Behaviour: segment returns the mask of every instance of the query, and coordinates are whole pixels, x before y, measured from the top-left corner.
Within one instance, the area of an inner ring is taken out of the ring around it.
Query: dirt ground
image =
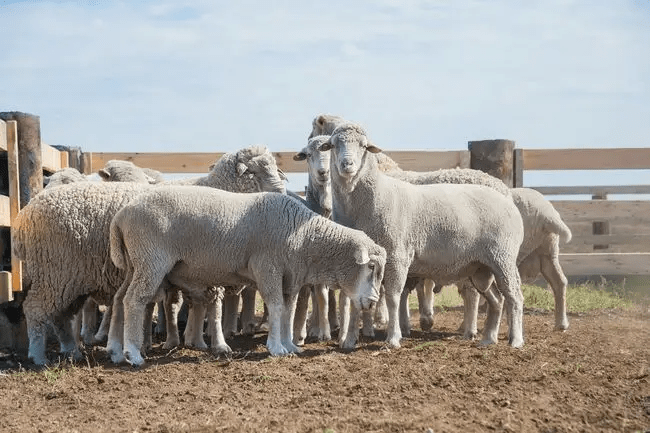
[[[87,350],[87,361],[71,365],[67,363],[39,372],[15,368],[22,359],[4,358],[4,366],[13,365],[0,376],[0,432],[93,432],[97,431],[140,432],[268,432],[427,432],[505,431],[528,432],[601,432],[650,430],[650,311],[608,311],[570,316],[571,328],[565,333],[554,332],[552,313],[527,311],[524,319],[526,346],[522,349],[510,349],[502,322],[499,345],[482,349],[476,342],[462,340],[456,332],[462,313],[457,310],[436,314],[436,332],[421,332],[413,316],[414,331],[399,350],[389,350],[379,341],[363,341],[353,353],[344,353],[333,343],[308,343],[302,355],[271,359],[264,348],[266,334],[236,338],[230,343],[236,353],[231,360],[216,358],[208,353],[186,349],[167,352],[156,343],[143,369],[112,365],[100,346]]]

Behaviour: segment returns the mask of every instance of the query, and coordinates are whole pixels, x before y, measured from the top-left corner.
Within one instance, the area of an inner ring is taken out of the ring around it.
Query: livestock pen
[[[206,173],[212,163],[224,153],[178,152],[144,153],[85,152],[78,148],[53,147],[40,140],[40,128],[38,117],[20,113],[1,113],[0,118],[17,120],[0,121],[0,168],[2,175],[0,202],[0,223],[3,257],[0,284],[0,303],[12,299],[13,292],[21,291],[20,263],[11,259],[9,244],[10,223],[19,210],[39,189],[43,174],[51,173],[61,168],[74,167],[86,174],[96,173],[110,159],[121,159],[166,173]],[[561,263],[567,276],[595,275],[650,275],[650,199],[608,200],[609,195],[647,196],[650,192],[650,183],[631,185],[555,186],[537,186],[533,188],[548,196],[570,195],[579,199],[564,200],[560,199],[551,200],[573,233],[573,240],[562,248]],[[468,150],[440,150],[386,151],[404,170],[425,171],[453,167],[483,169],[516,187],[525,186],[524,177],[526,172],[540,170],[566,171],[571,170],[650,170],[650,148],[536,149],[520,149],[510,140],[469,141]],[[306,162],[293,160],[294,151],[276,151],[275,155],[279,168],[288,173],[306,173]],[[25,138],[20,137],[21,125]]]
[[[7,354],[0,358],[0,431],[248,431],[327,432],[388,431],[402,432],[449,431],[643,431],[650,428],[650,334],[647,311],[612,311],[572,314],[567,332],[552,332],[552,321],[546,313],[534,311],[524,316],[526,345],[521,349],[508,348],[504,331],[498,344],[486,348],[460,337],[456,331],[463,312],[452,310],[435,315],[434,330],[427,332],[416,329],[417,316],[413,317],[414,332],[397,351],[383,346],[381,329],[375,341],[362,340],[353,353],[340,350],[335,342],[308,342],[300,356],[272,358],[264,347],[264,332],[251,336],[237,335],[229,343],[235,351],[230,359],[186,347],[168,350],[155,343],[142,370],[112,363],[100,344],[85,348],[85,361],[72,363],[62,360],[39,372],[23,368],[24,357]],[[605,185],[601,186],[534,186],[550,197],[575,235],[571,243],[561,246],[561,261],[567,275],[649,275],[650,202],[643,197],[650,192],[650,185]],[[96,173],[109,159],[123,159],[167,173],[203,173],[222,153],[115,153],[49,146],[41,140],[37,116],[0,113],[1,222],[3,234],[3,304],[13,296],[21,298],[20,265],[11,259],[8,243],[11,221],[20,208],[41,189],[43,175],[71,165],[86,174]],[[536,170],[650,170],[650,149],[518,149],[511,140],[471,141],[466,149],[447,151],[386,151],[403,168],[421,171],[455,167],[483,168],[514,186],[527,185],[528,174]],[[289,173],[305,173],[306,163],[293,161],[294,149],[274,153],[280,168]],[[611,200],[618,194],[629,194],[634,200]]]

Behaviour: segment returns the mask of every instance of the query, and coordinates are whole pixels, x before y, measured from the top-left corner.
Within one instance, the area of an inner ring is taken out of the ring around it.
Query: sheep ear
[[[238,163],[236,167],[238,176],[240,176],[244,174],[248,168],[244,163]]]
[[[323,115],[319,115],[316,120],[317,123],[321,126],[323,126],[325,123],[325,117]]]
[[[279,168],[277,168],[278,176],[279,174],[280,179],[285,181],[288,180],[286,174]]]
[[[293,156],[293,160],[296,161],[302,161],[306,159],[307,158],[307,154],[303,151],[297,153]]]
[[[333,146],[331,137],[325,142],[324,142],[317,147],[317,150],[322,152],[331,150],[334,146]]]
[[[355,251],[355,260],[358,265],[362,265],[367,264],[370,260],[369,254],[367,249],[364,247],[359,250]]]
[[[366,148],[370,153],[381,153],[382,151],[382,149],[370,142],[368,142],[368,144]]]
[[[50,180],[50,176],[44,176],[43,178],[43,182],[44,186],[47,186],[49,184]]]
[[[98,174],[103,180],[107,180],[106,181],[110,179],[110,173],[104,169],[100,169],[98,172]]]

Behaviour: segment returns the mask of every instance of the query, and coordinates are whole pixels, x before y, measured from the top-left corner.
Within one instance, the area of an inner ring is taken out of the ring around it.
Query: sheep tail
[[[570,229],[564,222],[561,217],[559,213],[553,207],[553,215],[547,217],[547,220],[545,226],[545,230],[549,232],[559,234],[561,242],[566,243],[570,242],[572,238],[572,234]]]
[[[114,218],[111,223],[110,228],[110,257],[116,267],[120,269],[127,269],[128,263],[128,259],[126,255],[126,249],[124,243],[123,234],[121,228],[116,222],[117,218]]]

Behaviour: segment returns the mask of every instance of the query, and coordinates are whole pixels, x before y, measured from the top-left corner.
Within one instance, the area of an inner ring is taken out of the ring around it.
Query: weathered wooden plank
[[[553,206],[560,214],[566,223],[573,222],[600,221],[615,221],[618,223],[625,223],[646,224],[650,223],[650,201],[622,201],[600,200],[568,201],[552,201]]]
[[[560,254],[560,261],[563,271],[567,276],[590,275],[650,275],[650,253],[593,253],[589,254]]]
[[[0,227],[10,227],[11,224],[10,200],[8,196],[0,195]]]
[[[212,163],[221,157],[223,153],[180,152],[150,153],[127,153],[93,152],[84,154],[85,160],[84,173],[89,174],[95,172],[104,167],[105,163],[112,159],[128,160],[139,166],[155,169],[165,173],[206,173]],[[469,167],[469,151],[386,151],[386,154],[395,160],[404,170],[429,171],[442,168]],[[293,161],[294,151],[287,152],[273,152],[279,168],[288,173],[295,173],[306,172],[307,168],[306,161]]]
[[[7,142],[6,129],[6,125],[4,121],[0,119],[0,151],[7,151]]]
[[[609,148],[597,149],[524,149],[523,156],[524,170],[570,170],[574,169],[581,170],[620,169],[650,169],[650,148]]]
[[[588,245],[599,244],[617,245],[632,244],[646,244],[650,247],[650,234],[615,234],[597,235],[580,236],[573,237],[570,244],[584,244]]]
[[[650,185],[614,185],[612,186],[561,186],[539,187],[531,187],[529,188],[534,189],[545,195],[577,195],[581,194],[596,195],[623,194],[650,194]]]
[[[54,148],[43,142],[41,142],[41,148],[42,162],[43,170],[47,171],[51,173],[56,171],[62,168],[68,167],[68,157],[67,152],[62,152]]]
[[[18,125],[16,121],[7,121],[8,167],[9,193],[10,205],[10,219],[12,223],[20,211],[20,176],[19,155],[17,131]],[[19,292],[23,290],[22,281],[22,262],[12,255],[11,257],[12,281],[12,291]]]
[[[8,302],[13,300],[13,293],[11,285],[11,273],[7,271],[0,271],[0,303]]]

